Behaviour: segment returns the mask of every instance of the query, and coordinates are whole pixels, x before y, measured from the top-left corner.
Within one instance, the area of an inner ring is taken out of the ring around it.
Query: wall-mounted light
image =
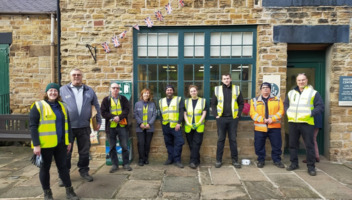
[[[29,17],[28,15],[26,19],[27,19],[27,20],[28,22],[30,18]]]

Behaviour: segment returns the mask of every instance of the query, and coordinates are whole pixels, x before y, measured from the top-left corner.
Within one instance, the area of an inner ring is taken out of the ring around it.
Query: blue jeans
[[[181,162],[181,159],[182,147],[184,144],[184,138],[183,138],[181,130],[177,131],[175,131],[175,128],[170,128],[170,125],[168,124],[166,125],[162,125],[163,135],[164,135],[164,139],[168,154],[168,160],[172,161],[173,162]]]
[[[234,119],[231,117],[221,117],[217,119],[216,118],[217,124],[218,137],[217,146],[216,159],[218,162],[222,162],[222,159],[224,148],[226,136],[226,131],[228,134],[229,142],[231,154],[232,161],[238,161],[238,154],[236,137],[237,135],[238,118]]]
[[[120,127],[120,125],[119,125],[115,128],[110,128],[109,136],[110,150],[109,154],[113,165],[114,165],[118,166],[118,160],[116,148],[117,136],[119,139],[120,145],[122,149],[123,166],[124,165],[129,164],[129,152],[127,146],[128,138],[128,133],[125,127]]]
[[[255,152],[258,157],[257,161],[264,162],[265,160],[266,152],[265,147],[266,139],[269,138],[271,145],[272,150],[271,152],[271,156],[274,163],[282,161],[281,160],[281,156],[282,152],[281,148],[282,146],[281,129],[279,128],[272,128],[268,129],[268,132],[265,132],[255,131],[254,144],[255,148]]]

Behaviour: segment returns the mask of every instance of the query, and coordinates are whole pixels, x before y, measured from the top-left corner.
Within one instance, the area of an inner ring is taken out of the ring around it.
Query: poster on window
[[[280,97],[280,75],[263,75],[263,82],[266,82],[271,83],[271,93],[272,95]]]

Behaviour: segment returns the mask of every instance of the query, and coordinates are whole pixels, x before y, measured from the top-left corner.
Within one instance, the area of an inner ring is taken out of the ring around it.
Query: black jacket
[[[111,100],[111,96],[107,96],[102,100],[101,107],[101,113],[103,118],[105,118],[105,131],[108,135],[109,134],[110,120],[111,119],[118,115],[110,114],[112,113],[110,112]],[[127,119],[129,113],[130,107],[129,102],[125,96],[121,95],[118,96],[118,97],[120,101],[121,109],[122,107],[122,112],[119,116],[120,120],[124,119],[125,118]]]
[[[231,106],[232,96],[232,84],[231,82],[229,87],[228,87],[224,84],[222,84],[224,97],[224,101],[223,106],[224,106],[223,110],[222,117],[232,117],[232,110]],[[238,112],[238,118],[240,118],[244,106],[244,102],[243,97],[241,91],[237,98],[237,102],[239,107]],[[211,102],[212,113],[215,117],[218,116],[217,109],[217,107],[218,101],[214,91],[214,93]]]

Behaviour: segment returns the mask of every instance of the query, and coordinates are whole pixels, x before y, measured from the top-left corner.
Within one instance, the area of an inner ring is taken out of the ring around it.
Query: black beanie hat
[[[267,86],[271,91],[271,84],[267,82],[265,82],[261,84],[260,88],[261,90],[263,86]]]

